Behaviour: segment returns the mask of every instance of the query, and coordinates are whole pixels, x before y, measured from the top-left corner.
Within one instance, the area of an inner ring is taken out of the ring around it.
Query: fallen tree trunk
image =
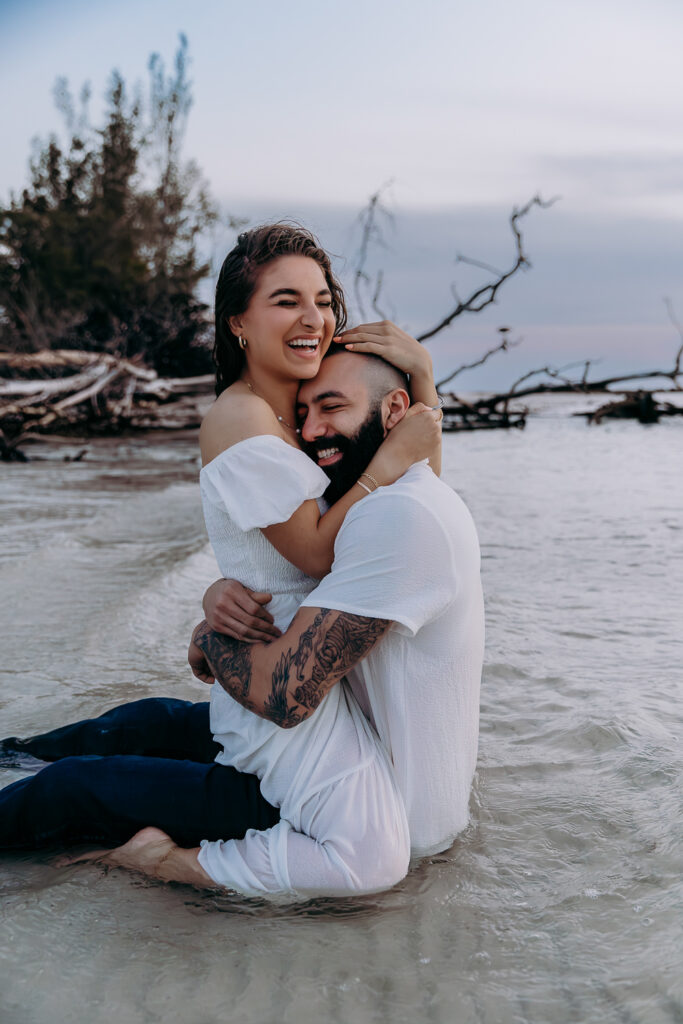
[[[511,411],[507,408],[487,407],[476,402],[468,402],[453,395],[444,396],[443,413],[443,430],[447,432],[467,431],[487,429],[505,429],[516,428],[521,429],[525,428],[528,412],[526,408]]]
[[[20,446],[47,433],[71,436],[118,434],[130,430],[197,428],[214,393],[215,376],[162,379],[154,371],[129,360],[119,359],[112,355],[63,350],[23,355],[0,353],[0,461],[26,461]]]
[[[675,405],[669,402],[658,400],[652,392],[641,390],[631,392],[623,392],[621,398],[606,403],[592,411],[575,413],[574,415],[586,418],[589,424],[600,424],[604,418],[635,419],[642,424],[657,423],[662,416],[670,416],[683,415],[683,407]]]

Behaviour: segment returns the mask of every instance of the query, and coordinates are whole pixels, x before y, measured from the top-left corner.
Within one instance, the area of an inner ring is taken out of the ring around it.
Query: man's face
[[[384,419],[381,402],[371,402],[364,376],[365,360],[345,351],[324,361],[316,378],[301,385],[298,396],[297,411],[304,450],[315,460],[330,478],[331,483],[325,494],[327,500],[332,504],[349,489],[367,467],[385,435]]]

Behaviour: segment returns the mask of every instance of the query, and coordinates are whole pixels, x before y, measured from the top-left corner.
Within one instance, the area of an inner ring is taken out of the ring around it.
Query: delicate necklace
[[[278,421],[289,429],[293,431],[298,435],[301,433],[300,429],[290,424],[281,416],[276,413],[275,414]],[[252,385],[249,381],[246,381],[247,386],[252,393],[258,397],[259,397],[256,392]]]

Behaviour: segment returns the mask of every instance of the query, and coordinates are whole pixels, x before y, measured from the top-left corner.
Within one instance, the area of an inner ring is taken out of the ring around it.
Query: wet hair
[[[330,259],[317,240],[309,231],[298,225],[285,222],[279,222],[258,227],[241,233],[235,246],[225,258],[217,281],[215,303],[215,342],[212,355],[216,370],[216,391],[217,395],[239,378],[245,361],[244,354],[229,326],[229,319],[246,311],[256,288],[261,268],[282,256],[297,255],[311,258],[320,266],[331,294],[331,305],[336,321],[336,332],[342,331],[346,325],[347,313],[342,289],[332,271]]]
[[[376,354],[364,353],[346,353],[356,358],[363,358],[367,364],[367,371],[365,375],[370,402],[373,407],[381,403],[382,398],[396,388],[400,388],[410,393],[409,378],[405,373]],[[326,354],[325,359],[332,357],[337,354],[347,352],[343,345],[332,343]]]

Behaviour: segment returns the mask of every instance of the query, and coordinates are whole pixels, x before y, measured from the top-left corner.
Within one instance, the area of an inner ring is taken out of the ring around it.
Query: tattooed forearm
[[[391,625],[390,621],[365,617],[328,609],[317,609],[312,622],[304,628],[301,619],[310,617],[310,609],[301,609],[286,634],[270,644],[243,644],[224,635],[213,632],[205,621],[198,626],[193,637],[195,643],[203,652],[221,686],[243,706],[285,728],[297,725],[312,713],[332,686],[370,651]]]
[[[290,706],[288,691],[291,667],[296,662],[290,650],[281,657],[272,674],[271,685],[271,691],[264,701],[264,716],[281,727],[289,727],[298,724],[303,718],[302,713],[295,707]]]
[[[214,672],[216,678],[227,692],[246,707],[250,707],[249,695],[252,673],[252,645],[244,644],[226,635],[214,632],[204,620],[194,631],[193,642],[201,649]]]
[[[306,677],[305,681],[294,692],[294,698],[298,704],[311,710],[315,709],[331,686],[368,653],[390,626],[389,620],[376,619],[322,609],[315,621],[320,620],[304,670],[296,673],[298,678]]]

